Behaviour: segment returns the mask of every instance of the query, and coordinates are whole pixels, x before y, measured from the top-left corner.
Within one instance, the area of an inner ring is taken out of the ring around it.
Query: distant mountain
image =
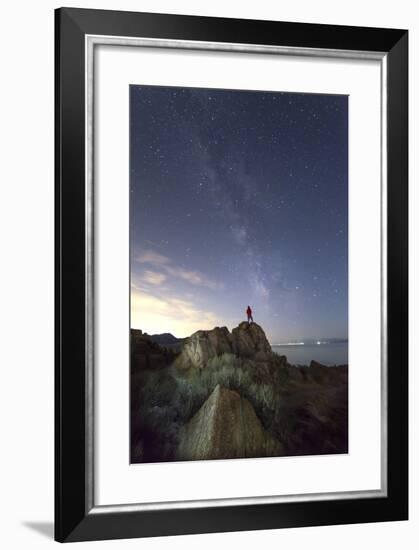
[[[173,347],[167,346],[161,346],[156,342],[152,340],[150,336],[138,329],[131,329],[131,374],[135,376],[135,373],[144,369],[151,368],[155,370],[168,366],[173,363],[178,354],[178,350]]]
[[[147,335],[150,340],[155,343],[163,347],[176,349],[180,349],[182,343],[185,339],[175,337],[172,333],[163,333],[160,334]]]
[[[161,334],[157,334],[149,335],[149,338],[157,343],[161,344],[165,343],[172,344],[176,343],[180,340],[173,335],[174,334],[168,333],[163,333]]]

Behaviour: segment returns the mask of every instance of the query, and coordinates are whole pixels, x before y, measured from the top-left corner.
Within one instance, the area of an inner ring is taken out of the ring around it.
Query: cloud
[[[164,282],[165,282],[167,278],[165,274],[153,271],[147,270],[143,272],[142,277],[142,281],[149,284],[154,285],[160,285]]]
[[[150,334],[156,333],[169,332],[173,333],[176,337],[184,337],[190,335],[198,330],[204,329],[211,329],[218,324],[218,319],[214,313],[210,311],[206,311],[195,306],[193,303],[175,296],[164,296],[157,293],[145,292],[132,284],[131,289],[131,328],[139,328]]]
[[[148,263],[154,265],[165,265],[170,263],[170,259],[165,256],[150,250],[148,250],[143,252],[138,256],[137,261],[141,263]]]
[[[212,280],[202,273],[195,270],[188,270],[175,264],[172,260],[165,256],[150,250],[147,250],[140,254],[137,259],[138,262],[151,266],[154,271],[146,270],[141,278],[145,282],[151,282],[151,284],[160,284],[147,280],[148,274],[153,273],[153,276],[162,278],[161,282],[165,281],[168,275],[180,279],[194,285],[206,287],[215,290],[223,288],[222,284]]]
[[[201,273],[197,271],[186,270],[181,267],[170,265],[166,267],[167,273],[175,277],[177,277],[191,284],[195,285],[202,286],[215,290],[221,288],[221,284],[211,280]]]

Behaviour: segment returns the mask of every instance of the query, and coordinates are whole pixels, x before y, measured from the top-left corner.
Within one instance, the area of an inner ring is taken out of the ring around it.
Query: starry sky
[[[224,325],[231,329],[244,319],[247,305],[251,305],[255,319],[264,329],[271,344],[315,338],[347,338],[348,312],[348,96],[130,85],[130,180],[131,326],[152,333],[170,332],[181,338],[196,331]]]

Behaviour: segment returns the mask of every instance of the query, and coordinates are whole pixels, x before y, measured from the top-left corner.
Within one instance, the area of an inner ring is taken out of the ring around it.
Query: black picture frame
[[[55,294],[56,304],[55,361],[55,539],[61,542],[155,536],[400,520],[408,519],[408,185],[408,32],[403,30],[216,18],[64,8],[55,12],[55,121],[56,143],[55,147],[56,215],[55,235],[56,273]],[[135,511],[104,510],[98,513],[93,510],[89,493],[90,482],[86,462],[90,447],[86,437],[86,419],[91,405],[86,397],[86,357],[89,351],[86,341],[86,238],[85,211],[86,206],[85,145],[85,35],[100,35],[157,38],[341,50],[381,52],[386,55],[387,119],[387,324],[386,328],[388,382],[387,415],[387,496],[378,498],[357,498],[338,500],[309,500],[292,502]]]

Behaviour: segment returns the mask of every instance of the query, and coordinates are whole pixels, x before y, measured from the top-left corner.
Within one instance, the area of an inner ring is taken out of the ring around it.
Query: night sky
[[[271,343],[302,340],[310,338],[347,338],[348,304],[348,96],[145,86],[130,86],[130,200],[131,254],[131,326],[152,333],[170,332],[181,338],[197,330],[226,325],[230,330],[244,319],[247,305],[251,304],[255,321],[262,325]]]

